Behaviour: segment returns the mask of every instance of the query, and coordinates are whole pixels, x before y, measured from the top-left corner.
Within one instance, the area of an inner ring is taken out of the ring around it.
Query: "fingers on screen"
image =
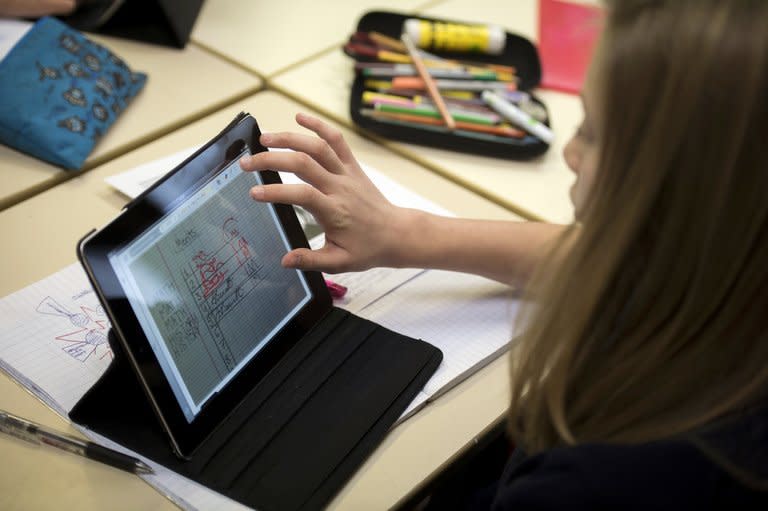
[[[240,164],[242,169],[248,171],[256,171],[271,170],[295,173],[301,180],[324,191],[331,183],[333,176],[327,172],[310,156],[303,152],[262,152],[242,158]]]
[[[344,174],[344,165],[327,141],[317,137],[287,132],[275,133],[263,134],[260,139],[261,143],[267,147],[276,148],[288,148],[298,152],[302,152],[310,156],[320,165],[328,171],[335,174]]]
[[[297,205],[306,209],[316,216],[322,216],[330,206],[325,204],[325,196],[314,187],[304,184],[271,184],[269,185],[260,185],[256,186],[251,189],[251,196],[256,200],[262,202]]]
[[[305,270],[311,270],[322,271],[328,273],[337,273],[341,271],[345,271],[345,266],[348,262],[348,254],[340,248],[326,245],[325,247],[315,250],[303,248],[293,250],[285,255],[282,260],[283,267]]]

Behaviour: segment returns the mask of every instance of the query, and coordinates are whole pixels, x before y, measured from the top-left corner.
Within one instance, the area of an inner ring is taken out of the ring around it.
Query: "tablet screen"
[[[108,259],[188,422],[192,422],[208,400],[223,388],[313,297],[303,272],[283,268],[280,263],[282,256],[291,248],[272,205],[254,202],[249,195],[249,188],[261,182],[259,174],[242,172],[236,157],[227,167],[185,198],[170,212],[129,243],[109,252]]]

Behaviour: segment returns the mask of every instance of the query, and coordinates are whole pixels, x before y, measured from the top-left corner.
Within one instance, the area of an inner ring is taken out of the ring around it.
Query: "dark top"
[[[501,481],[492,507],[493,511],[510,510],[598,510],[602,509],[643,510],[727,509],[742,510],[768,510],[768,493],[749,489],[715,464],[693,445],[683,442],[661,442],[637,446],[584,445],[575,447],[554,449],[520,462],[509,472],[508,479]]]
[[[682,438],[635,445],[583,444],[578,446],[555,448],[528,458],[518,450],[513,454],[499,481],[491,509],[495,511],[510,510],[580,510],[584,509],[659,510],[768,510],[768,407],[742,418]],[[716,463],[699,446],[705,445],[748,474],[762,489],[749,486]]]

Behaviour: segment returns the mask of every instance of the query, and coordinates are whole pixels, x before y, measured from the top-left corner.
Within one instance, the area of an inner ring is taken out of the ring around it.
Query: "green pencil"
[[[520,145],[519,139],[474,132],[459,129],[451,131],[442,126],[424,125],[418,125],[403,121],[387,119],[380,119],[376,118],[377,122],[392,125],[413,128],[445,134],[450,134],[462,136],[468,138],[472,138],[497,143],[501,143],[511,145]],[[367,117],[371,117],[371,113],[361,109],[361,114]]]
[[[374,109],[382,112],[397,113],[422,116],[427,117],[440,118],[441,114],[436,108],[427,105],[411,106],[398,105],[382,103],[375,103]],[[479,113],[475,113],[450,109],[451,116],[457,121],[492,126],[498,123],[498,116],[491,114],[487,115]]]

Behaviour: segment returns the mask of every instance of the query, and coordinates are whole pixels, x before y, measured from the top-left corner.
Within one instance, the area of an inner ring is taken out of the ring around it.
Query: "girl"
[[[537,290],[524,335],[513,347],[509,431],[518,448],[498,481],[492,509],[768,509],[768,206],[768,137],[768,2],[761,0],[619,0],[608,3],[604,33],[583,91],[584,122],[565,150],[565,160],[578,177],[571,192],[578,222],[571,226],[448,219],[391,206],[366,178],[338,132],[313,117],[298,115],[297,123],[315,132],[319,138],[287,133],[263,135],[264,146],[293,148],[296,152],[264,152],[242,160],[245,170],[279,169],[296,173],[307,185],[270,185],[252,189],[255,200],[297,204],[309,209],[325,227],[327,242],[320,251],[294,250],[283,257],[284,266],[333,272],[366,269],[376,265],[429,267],[471,272]]]

